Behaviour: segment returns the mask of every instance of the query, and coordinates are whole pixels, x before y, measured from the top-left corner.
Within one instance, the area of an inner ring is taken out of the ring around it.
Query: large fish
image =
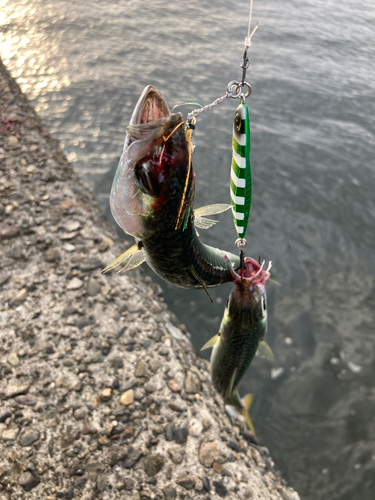
[[[123,151],[113,183],[110,199],[110,207],[115,220],[126,233],[136,238],[136,244],[107,267],[104,272],[121,265],[123,270],[132,269],[145,261],[162,279],[177,286],[185,288],[194,288],[215,286],[233,280],[226,256],[237,269],[240,264],[238,257],[202,243],[197,234],[196,227],[207,228],[215,222],[202,216],[221,212],[231,207],[225,204],[220,204],[193,210],[195,184],[195,177],[191,160],[192,147],[190,139],[191,131],[185,124],[181,113],[171,114],[168,106],[158,91],[151,86],[146,86],[136,106],[127,130]]]
[[[263,340],[267,330],[267,302],[265,284],[270,275],[269,268],[265,271],[262,265],[247,256],[242,269],[237,272],[231,269],[234,285],[229,297],[221,323],[219,332],[203,346],[202,350],[208,348],[213,347],[211,355],[211,377],[215,388],[224,399],[224,403],[236,407],[244,416],[251,430],[255,431],[248,412],[252,398],[249,394],[241,401],[237,388],[240,381],[245,373],[258,349],[260,354],[271,359],[273,358],[272,352],[268,345]]]

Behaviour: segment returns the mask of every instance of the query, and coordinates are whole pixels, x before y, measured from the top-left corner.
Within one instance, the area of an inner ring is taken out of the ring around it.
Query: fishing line
[[[253,0],[250,0],[250,8],[247,35],[244,42],[245,49],[243,54],[242,71],[241,81],[233,80],[228,83],[225,95],[221,96],[211,103],[204,106],[194,102],[180,103],[175,106],[172,111],[178,106],[195,104],[201,107],[188,112],[185,128],[189,154],[187,175],[178,214],[175,225],[175,230],[179,229],[182,219],[182,215],[191,168],[191,155],[194,150],[191,140],[196,121],[196,116],[213,108],[228,98],[239,99],[240,103],[235,114],[233,127],[231,176],[230,181],[230,192],[233,220],[238,237],[235,242],[240,254],[240,267],[242,271],[241,276],[243,281],[244,267],[244,249],[248,243],[244,239],[250,214],[252,188],[250,158],[250,122],[248,109],[245,102],[252,92],[251,86],[246,80],[246,73],[249,66],[249,59],[247,53],[251,45],[252,38],[258,27],[258,22],[252,32],[251,27]],[[171,132],[166,141],[178,127]]]
[[[178,107],[189,105],[196,105],[202,107],[203,107],[200,103],[192,102],[187,102],[185,103],[179,103],[174,106],[171,111],[173,112],[174,109]]]
[[[244,95],[245,98],[251,94],[251,87],[249,83],[245,82],[246,72],[249,66],[249,60],[247,56],[247,51],[251,45],[251,40],[258,27],[258,22],[251,33],[251,24],[253,5],[253,0],[250,3],[250,8],[248,28],[248,32],[244,42],[245,48],[242,65],[243,71],[241,82],[234,80],[229,83],[226,90],[226,94],[218,98],[213,102],[198,109],[195,109],[188,114],[187,119],[187,123],[194,117],[198,115],[204,111],[208,111],[228,98],[234,98],[232,99],[240,98],[242,94],[241,89],[247,86],[247,91]],[[195,103],[186,103],[190,105]]]
[[[180,220],[182,211],[186,196],[187,191],[188,183],[190,176],[192,160],[191,156],[192,156],[193,149],[191,141],[193,130],[194,130],[196,121],[193,117],[185,128],[185,132],[188,144],[188,169],[186,177],[184,189],[183,193],[175,226],[175,230],[179,229],[180,225]]]
[[[188,128],[190,122],[198,115],[203,112],[211,109],[228,98],[239,99],[240,103],[236,111],[233,127],[231,177],[230,180],[230,195],[232,208],[233,220],[238,237],[235,242],[240,254],[241,279],[243,280],[244,268],[244,249],[247,243],[244,237],[246,232],[250,213],[252,189],[250,158],[250,121],[248,109],[245,102],[252,92],[251,86],[246,80],[246,73],[250,63],[248,56],[248,49],[250,48],[252,38],[258,27],[258,22],[252,32],[251,27],[253,4],[253,0],[250,0],[250,6],[248,28],[244,43],[245,49],[243,55],[243,61],[241,65],[242,71],[242,76],[241,81],[233,80],[227,85],[226,93],[208,105],[195,109],[188,114],[186,123]]]
[[[190,176],[192,160],[191,157],[194,150],[193,146],[191,142],[192,134],[195,127],[196,119],[192,118],[187,126],[184,122],[179,123],[172,131],[167,137],[163,137],[164,142],[167,142],[171,136],[175,133],[176,130],[182,126],[184,126],[185,130],[185,134],[187,139],[188,145],[188,168],[183,192],[178,213],[176,220],[175,226],[175,230],[179,230],[181,223],[181,216],[186,197],[187,191],[188,183]],[[176,106],[188,104],[194,104],[201,105],[197,103],[184,103],[174,106],[173,110]],[[185,230],[185,223],[184,228]]]
[[[167,142],[168,140],[179,127],[183,125],[183,122],[182,122],[180,123],[179,123],[167,137],[164,137],[163,135],[164,142]]]

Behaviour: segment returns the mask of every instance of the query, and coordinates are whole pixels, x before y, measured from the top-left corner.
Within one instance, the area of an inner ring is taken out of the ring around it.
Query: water
[[[254,91],[249,99],[252,127],[252,164],[254,187],[251,224],[248,229],[249,254],[273,261],[273,277],[283,285],[268,284],[269,322],[268,341],[276,355],[274,365],[256,358],[240,387],[241,393],[254,392],[252,417],[261,442],[267,445],[284,477],[300,492],[302,500],[373,500],[375,483],[375,359],[374,346],[375,196],[374,147],[375,83],[374,4],[369,0],[255,1],[253,17],[261,25],[253,39],[248,77]],[[65,0],[0,0],[0,50],[4,61],[94,193],[109,219],[108,194],[121,150],[126,126],[139,95],[146,84],[153,84],[171,105],[191,99],[206,104],[224,94],[228,82],[241,76],[242,43],[247,30],[248,2],[230,0],[178,2],[103,1],[73,2]],[[193,160],[197,176],[196,206],[227,201],[232,120],[237,103],[227,101],[210,112],[200,115],[194,141],[197,147]],[[217,331],[230,285],[211,290],[215,303],[211,305],[203,291],[186,291],[163,285],[167,302],[191,333],[197,350]],[[220,216],[220,224],[201,235],[206,243],[234,251],[235,232],[229,212]]]

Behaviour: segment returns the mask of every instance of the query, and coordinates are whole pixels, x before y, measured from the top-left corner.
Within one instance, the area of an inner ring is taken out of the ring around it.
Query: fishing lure
[[[233,128],[231,173],[230,184],[230,194],[233,218],[236,231],[239,238],[235,243],[240,250],[241,259],[243,262],[243,249],[246,245],[245,235],[249,219],[251,206],[252,188],[250,156],[251,146],[249,110],[244,100],[251,94],[251,86],[245,80],[249,62],[247,52],[251,44],[251,39],[258,26],[258,24],[250,35],[253,0],[251,0],[249,17],[248,34],[245,38],[245,49],[243,57],[243,62],[241,66],[243,70],[241,83],[234,81],[229,84],[235,91],[235,97],[239,96],[240,103],[235,113]],[[249,88],[246,94],[241,91],[245,87]]]
[[[213,102],[199,109],[194,110],[188,114],[187,124],[197,115],[217,105],[227,98],[240,99],[240,103],[236,110],[233,125],[232,148],[232,158],[230,176],[230,193],[232,212],[235,227],[238,237],[235,243],[240,251],[241,264],[244,262],[243,249],[246,245],[246,241],[244,238],[249,220],[252,194],[252,186],[250,156],[251,145],[250,136],[250,126],[249,111],[245,101],[247,97],[251,94],[251,87],[249,83],[245,81],[246,75],[246,71],[249,66],[249,61],[247,52],[251,44],[251,39],[258,27],[258,23],[251,33],[250,32],[253,0],[251,0],[248,29],[248,33],[245,39],[245,49],[241,66],[243,70],[241,81],[233,80],[228,84],[226,94]]]
[[[250,213],[252,189],[250,157],[250,151],[251,147],[250,140],[250,127],[249,112],[245,100],[241,101],[236,111],[233,126],[232,151],[232,156],[230,186],[230,192],[232,211],[235,228],[239,238],[243,239],[246,231]]]

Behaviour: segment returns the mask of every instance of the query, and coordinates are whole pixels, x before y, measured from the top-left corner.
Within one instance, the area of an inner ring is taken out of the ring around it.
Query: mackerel
[[[267,329],[267,303],[265,283],[270,276],[269,269],[264,270],[262,265],[250,258],[245,257],[243,268],[238,271],[231,270],[234,284],[228,300],[218,333],[205,344],[202,349],[213,348],[211,355],[211,377],[215,388],[224,400],[225,404],[232,405],[242,413],[251,429],[255,431],[248,412],[252,398],[250,394],[241,400],[237,388],[258,349],[263,356],[273,359],[273,355],[271,350],[264,340]]]
[[[192,164],[191,130],[186,127],[181,113],[171,114],[168,106],[159,92],[153,86],[147,86],[143,91],[132,115],[119,165],[114,179],[110,197],[110,208],[117,223],[125,232],[136,238],[136,243],[102,271],[105,272],[122,265],[121,270],[129,270],[146,261],[156,274],[166,281],[179,287],[191,289],[213,287],[232,280],[231,267],[239,268],[240,263],[239,257],[205,244],[200,240],[196,228],[208,228],[216,222],[203,216],[227,210],[231,205],[219,204],[194,210],[195,175]]]

